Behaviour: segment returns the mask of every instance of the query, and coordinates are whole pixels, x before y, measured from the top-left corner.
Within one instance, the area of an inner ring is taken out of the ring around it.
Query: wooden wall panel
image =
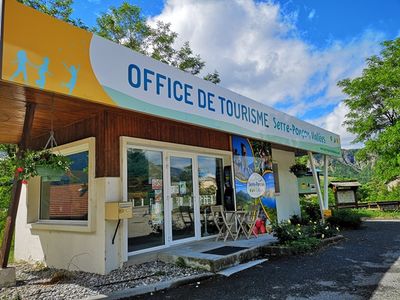
[[[119,140],[120,136],[126,136],[165,142],[223,150],[230,151],[230,145],[229,134],[190,125],[133,112],[115,111],[108,110],[105,114],[105,138],[106,142],[104,158],[107,162],[106,176],[119,176],[120,156]]]
[[[55,129],[55,136],[58,143],[60,145],[89,137],[96,137],[96,177],[120,177],[120,136],[125,136],[166,142],[230,151],[229,134],[163,119],[134,112],[127,112],[114,109],[110,109],[99,113],[94,117],[88,118],[61,128]],[[43,148],[49,136],[50,135],[46,134],[35,138],[30,142],[30,147],[37,149]]]

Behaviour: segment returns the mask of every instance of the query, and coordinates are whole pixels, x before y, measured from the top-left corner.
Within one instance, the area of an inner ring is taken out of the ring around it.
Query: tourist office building
[[[2,2],[0,108],[0,143],[20,143],[27,111],[34,112],[27,146],[32,149],[44,149],[52,130],[57,144],[52,150],[71,159],[71,171],[59,180],[49,181],[39,176],[32,178],[23,186],[18,209],[15,233],[15,260],[43,261],[50,266],[61,268],[76,266],[81,270],[104,274],[119,267],[133,255],[166,248],[181,243],[210,238],[216,234],[212,219],[208,218],[210,205],[224,205],[227,210],[242,209],[256,200],[266,206],[269,216],[266,223],[272,218],[283,220],[300,213],[297,179],[289,170],[298,152],[340,156],[339,136],[199,78],[29,8],[13,0],[6,0]],[[252,188],[263,186],[263,196],[252,198]]]

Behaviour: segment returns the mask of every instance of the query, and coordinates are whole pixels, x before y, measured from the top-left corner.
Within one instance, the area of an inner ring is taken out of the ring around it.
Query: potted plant
[[[306,165],[301,163],[296,163],[290,167],[289,171],[298,177],[299,177],[306,174],[308,171],[308,169]]]
[[[39,151],[29,150],[25,152],[23,157],[17,160],[16,165],[18,166],[16,170],[19,179],[23,180],[25,182],[30,178],[36,176],[41,176],[43,181],[57,181],[68,172],[71,170],[69,168],[71,163],[69,159],[63,155],[54,153],[49,150],[41,150]]]

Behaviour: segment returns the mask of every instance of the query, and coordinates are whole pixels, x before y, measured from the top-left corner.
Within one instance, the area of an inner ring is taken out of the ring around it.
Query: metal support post
[[[320,184],[318,178],[318,176],[316,170],[312,152],[308,151],[309,161],[310,159],[311,168],[314,180],[316,186],[317,192],[320,208],[321,216],[323,224],[325,222],[324,215],[324,205],[321,191]]]

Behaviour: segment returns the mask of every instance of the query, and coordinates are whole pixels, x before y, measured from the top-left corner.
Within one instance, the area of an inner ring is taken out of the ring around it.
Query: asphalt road
[[[400,222],[383,222],[364,222],[362,229],[342,232],[346,239],[338,244],[329,246],[312,254],[275,259],[233,275],[229,277],[215,277],[208,280],[149,295],[140,296],[131,299],[205,299],[209,300],[216,299],[220,300],[227,299],[344,299],[400,299]]]

